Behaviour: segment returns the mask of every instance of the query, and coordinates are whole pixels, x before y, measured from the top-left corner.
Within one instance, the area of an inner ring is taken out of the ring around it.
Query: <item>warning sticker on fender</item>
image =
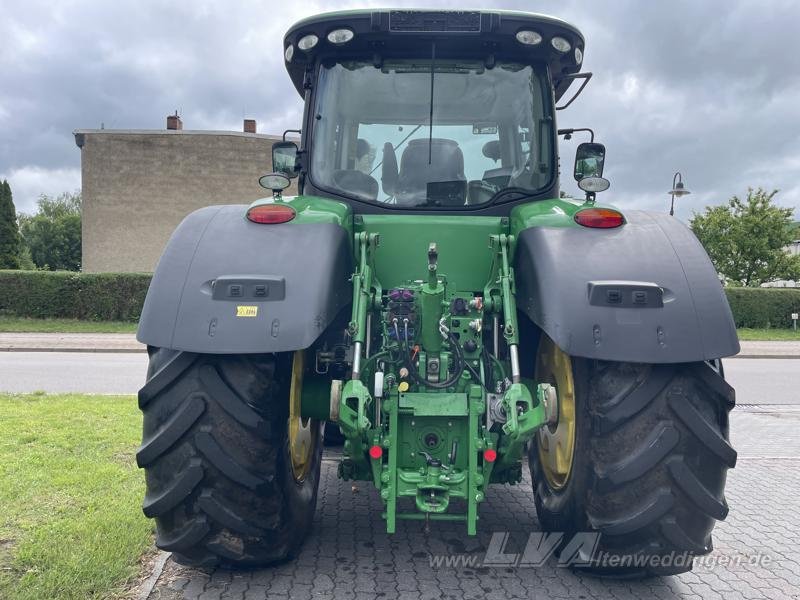
[[[236,317],[257,317],[258,310],[258,306],[236,306]]]

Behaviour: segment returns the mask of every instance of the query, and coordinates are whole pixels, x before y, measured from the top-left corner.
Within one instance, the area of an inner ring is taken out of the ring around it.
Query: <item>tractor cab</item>
[[[450,11],[380,10],[331,13],[304,20],[291,27],[284,40],[284,60],[296,89],[306,99],[301,152],[291,141],[276,145],[276,166],[290,176],[299,174],[302,194],[348,200],[359,214],[403,210],[468,211],[499,215],[513,200],[557,197],[558,179],[555,104],[578,74],[583,57],[584,39],[578,30],[560,20],[538,15],[498,11]]]

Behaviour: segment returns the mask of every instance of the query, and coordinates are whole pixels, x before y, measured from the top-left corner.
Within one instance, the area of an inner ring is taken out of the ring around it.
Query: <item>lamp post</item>
[[[672,191],[668,192],[671,196],[670,216],[674,216],[674,201],[676,196],[680,198],[691,193],[689,190],[685,189],[684,185],[682,181],[682,176],[680,172],[676,172],[673,177]]]

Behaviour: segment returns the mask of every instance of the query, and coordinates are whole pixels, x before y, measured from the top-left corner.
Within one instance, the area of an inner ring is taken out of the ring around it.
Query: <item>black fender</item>
[[[702,246],[690,230],[677,220],[666,215],[641,211],[627,211],[625,225],[614,229],[593,229],[581,227],[533,227],[518,232],[515,253],[515,275],[518,307],[564,351],[571,355],[594,359],[648,363],[671,363],[711,360],[739,353],[739,344],[730,308],[715,269]]]
[[[187,216],[172,235],[154,273],[144,305],[136,338],[147,345],[201,353],[258,353],[291,351],[309,347],[344,307],[352,302],[352,289],[349,279],[352,273],[351,238],[345,228],[333,223],[314,223],[256,224],[245,219],[246,205],[227,205],[202,208]]]

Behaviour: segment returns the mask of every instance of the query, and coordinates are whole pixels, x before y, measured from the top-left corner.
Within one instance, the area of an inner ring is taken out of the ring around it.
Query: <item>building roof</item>
[[[77,147],[82,147],[85,134],[104,134],[125,135],[129,134],[138,135],[203,135],[244,137],[264,139],[278,141],[283,140],[282,136],[269,134],[248,133],[237,131],[213,130],[172,130],[162,129],[158,130],[146,129],[77,129],[73,131]],[[297,141],[296,138],[287,138],[287,140]]]

